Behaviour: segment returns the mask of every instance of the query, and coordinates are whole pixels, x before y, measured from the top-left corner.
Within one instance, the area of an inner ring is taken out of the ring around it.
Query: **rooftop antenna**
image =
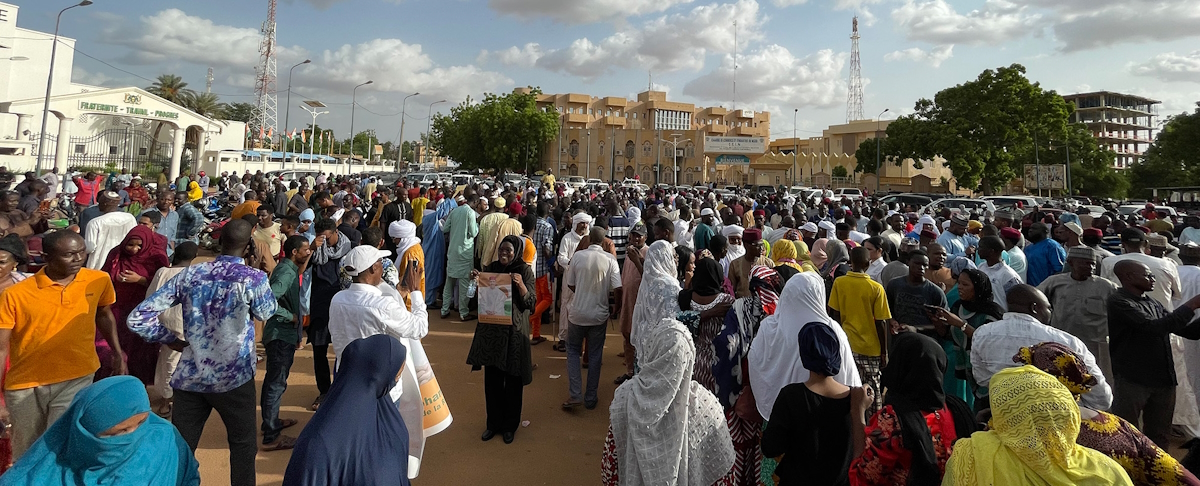
[[[736,103],[737,91],[736,87],[738,64],[737,60],[738,54],[738,41],[737,22],[736,19],[733,23],[734,31],[734,43],[733,58],[734,62],[733,91],[732,109],[736,111]]]
[[[211,93],[212,84],[214,79],[213,68],[209,67],[207,72],[206,83],[206,93]]]
[[[277,72],[276,67],[276,26],[275,17],[277,0],[268,0],[268,16],[261,28],[262,39],[260,45],[260,64],[256,68],[255,92],[257,97],[256,104],[250,127],[251,137],[257,137],[258,147],[271,147],[273,136],[278,127],[276,85]]]
[[[652,91],[653,87],[653,83],[652,79],[653,79],[652,71],[648,71],[648,87],[647,91]]]
[[[849,88],[846,114],[847,118],[847,123],[854,120],[860,120],[864,118],[863,111],[864,96],[861,75],[861,64],[859,48],[859,38],[857,15],[852,20],[852,36],[851,34],[852,45]]]

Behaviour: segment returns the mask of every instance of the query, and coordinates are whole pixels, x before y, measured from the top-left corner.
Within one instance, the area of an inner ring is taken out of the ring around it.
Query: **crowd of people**
[[[386,185],[373,177],[317,175],[286,182],[259,174],[222,174],[213,185],[203,172],[157,183],[153,200],[137,176],[121,174],[73,176],[79,225],[47,233],[49,183],[33,177],[0,199],[0,359],[6,361],[1,419],[9,431],[12,465],[0,484],[89,484],[96,483],[199,484],[195,447],[214,408],[227,429],[231,484],[254,484],[256,454],[292,450],[283,484],[405,484],[417,476],[428,428],[422,386],[434,378],[419,341],[430,331],[429,308],[444,318],[478,322],[464,364],[483,372],[486,423],[480,439],[514,442],[522,420],[523,388],[533,383],[533,346],[545,344],[567,357],[563,413],[586,413],[602,404],[601,373],[608,329],[620,329],[622,365],[609,408],[609,428],[598,468],[603,485],[1198,484],[1190,456],[1179,462],[1164,451],[1200,436],[1200,323],[1200,216],[1179,231],[1152,206],[1124,217],[1022,207],[980,213],[949,207],[930,215],[876,201],[719,192],[714,187],[571,189],[553,179],[424,186]],[[312,352],[317,388],[311,421],[295,436],[285,433],[298,422],[278,413],[297,351]],[[214,260],[197,259],[203,207],[211,196],[230,203]],[[266,371],[259,390],[253,378],[261,360]]]

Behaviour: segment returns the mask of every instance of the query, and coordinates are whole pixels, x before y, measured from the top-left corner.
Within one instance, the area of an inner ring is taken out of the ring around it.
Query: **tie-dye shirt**
[[[185,338],[189,344],[183,351],[177,368],[170,381],[171,387],[198,393],[219,393],[231,390],[254,378],[256,365],[254,328],[251,318],[264,321],[274,314],[277,304],[266,273],[245,265],[242,258],[220,255],[215,261],[190,266],[137,306],[126,321],[129,329],[150,342],[171,343],[177,338],[159,322],[158,316],[174,305],[182,305]]]

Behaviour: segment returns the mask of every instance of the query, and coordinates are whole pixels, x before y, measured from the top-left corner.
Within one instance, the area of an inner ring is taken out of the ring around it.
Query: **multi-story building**
[[[537,97],[538,106],[545,111],[559,112],[561,128],[558,136],[543,153],[542,167],[551,169],[561,176],[578,176],[608,180],[638,178],[648,184],[662,183],[684,185],[714,182],[731,182],[720,178],[719,174],[748,174],[750,163],[765,154],[770,131],[770,113],[745,110],[731,110],[721,107],[698,107],[694,104],[668,101],[664,91],[644,91],[634,101],[621,97],[596,97],[584,94],[542,94]],[[516,92],[528,92],[528,88],[518,88]],[[740,182],[744,177],[729,175]]]
[[[1066,101],[1075,105],[1075,109],[1070,118],[1071,123],[1085,123],[1102,147],[1108,148],[1116,153],[1115,168],[1124,169],[1141,160],[1145,150],[1153,140],[1153,134],[1160,101],[1134,95],[1105,91],[1064,95]]]

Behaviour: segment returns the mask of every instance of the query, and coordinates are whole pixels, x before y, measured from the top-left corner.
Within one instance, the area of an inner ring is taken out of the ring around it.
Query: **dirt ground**
[[[501,484],[524,485],[581,485],[598,483],[602,450],[608,424],[607,408],[615,388],[612,381],[623,372],[622,358],[615,356],[623,347],[619,330],[610,325],[606,341],[599,392],[600,404],[594,411],[579,407],[570,412],[561,410],[560,404],[568,398],[565,354],[553,351],[552,340],[533,347],[534,382],[525,388],[522,419],[531,423],[518,431],[513,444],[505,445],[499,436],[486,443],[480,441],[485,421],[482,371],[472,373],[465,361],[476,324],[441,319],[432,308],[430,332],[423,342],[453,416],[453,424],[446,430],[428,439],[419,477],[411,482],[417,485]],[[297,352],[281,407],[281,417],[298,419],[299,425],[287,430],[286,434],[296,436],[314,413],[306,409],[317,395],[313,374],[311,350],[305,349]],[[208,422],[196,456],[199,462],[202,481],[205,485],[228,485],[228,451],[224,427],[218,415],[214,412]],[[280,485],[290,457],[290,451],[260,452],[256,460],[258,485]],[[260,389],[266,363],[259,363],[256,385]],[[544,330],[547,336],[554,332],[552,327]]]

